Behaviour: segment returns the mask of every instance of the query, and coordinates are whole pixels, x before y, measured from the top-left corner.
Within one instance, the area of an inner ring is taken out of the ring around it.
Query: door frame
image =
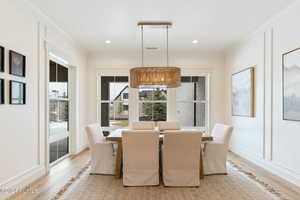
[[[46,65],[45,74],[45,128],[45,165],[46,173],[49,173],[51,167],[57,164],[61,161],[74,153],[76,148],[76,135],[77,113],[76,101],[77,93],[77,68],[69,64],[69,62],[65,60],[58,56],[49,49],[49,45],[47,41],[45,41],[45,61]],[[49,74],[50,60],[52,60],[59,64],[63,65],[64,67],[68,68],[68,78],[69,76],[68,85],[68,90],[69,96],[68,98],[69,104],[69,153],[50,164],[49,129],[49,104],[50,99],[49,96]]]

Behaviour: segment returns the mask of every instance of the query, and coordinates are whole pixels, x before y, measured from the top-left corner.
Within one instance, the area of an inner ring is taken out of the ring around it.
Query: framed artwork
[[[0,72],[4,72],[4,68],[5,60],[4,61],[5,57],[5,51],[4,47],[0,46]]]
[[[255,73],[255,67],[251,67],[239,72],[232,75],[232,115],[235,116],[251,117],[255,117],[255,87],[254,83]]]
[[[9,53],[9,65],[10,69],[9,73],[16,76],[25,77],[26,65],[26,58],[25,56],[18,53],[10,50]]]
[[[283,120],[298,121],[300,121],[300,48],[293,50],[283,54],[282,60],[283,82]]]
[[[26,104],[26,84],[21,82],[11,80],[10,83],[10,104],[17,105],[21,105]]]
[[[5,92],[5,88],[4,90],[5,86],[4,83],[5,85],[4,79],[0,79],[0,104],[4,104],[5,102],[5,96],[4,98]]]

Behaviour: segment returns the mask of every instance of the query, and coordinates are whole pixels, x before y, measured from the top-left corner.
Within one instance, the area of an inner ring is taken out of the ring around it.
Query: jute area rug
[[[260,182],[258,178],[253,175],[250,175],[244,172],[232,163],[228,165],[228,175],[221,175],[207,176],[202,180],[199,188],[175,188],[165,187],[162,185],[154,187],[123,187],[122,183],[122,179],[116,179],[112,176],[100,175],[89,175],[89,166],[87,166],[63,188],[60,191],[53,199],[74,200],[262,200],[285,199],[282,196],[267,185]]]

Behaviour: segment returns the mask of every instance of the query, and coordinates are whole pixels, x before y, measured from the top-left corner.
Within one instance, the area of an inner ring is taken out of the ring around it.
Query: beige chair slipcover
[[[175,130],[179,130],[181,129],[180,122],[178,121],[167,121],[169,122],[164,121],[160,121],[159,123],[158,121],[158,128],[160,131]]]
[[[132,122],[132,129],[135,130],[154,130],[155,126],[155,122],[151,121],[142,121],[138,122]]]
[[[88,141],[91,152],[91,174],[109,174],[113,175],[115,172],[115,160],[113,145],[116,143],[105,141],[102,130],[101,126],[97,123],[96,123],[88,125],[85,129],[86,129]]]
[[[140,186],[159,185],[159,132],[152,131],[148,130],[124,130],[122,133],[123,157],[123,184],[126,186]]]
[[[200,161],[201,145],[201,141],[202,133],[198,131],[166,131],[164,138],[164,143],[162,151],[163,180],[165,186],[200,186]]]
[[[204,167],[204,173],[205,175],[218,174],[227,174],[226,164],[229,145],[229,144],[233,129],[233,127],[231,126],[220,124],[216,124],[213,129],[211,134],[214,138],[214,141],[206,143],[205,146],[204,157],[203,161]]]

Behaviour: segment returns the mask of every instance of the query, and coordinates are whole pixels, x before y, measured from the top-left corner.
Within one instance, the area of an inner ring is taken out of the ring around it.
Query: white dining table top
[[[122,137],[122,131],[127,130],[132,130],[129,128],[124,128],[120,129],[117,129],[113,131],[109,132],[111,133],[105,138],[111,138]],[[199,131],[202,132],[198,129],[192,128],[185,128],[180,130],[187,130],[191,131],[191,130],[195,131]],[[162,137],[165,135],[161,134],[160,133],[160,137]]]

